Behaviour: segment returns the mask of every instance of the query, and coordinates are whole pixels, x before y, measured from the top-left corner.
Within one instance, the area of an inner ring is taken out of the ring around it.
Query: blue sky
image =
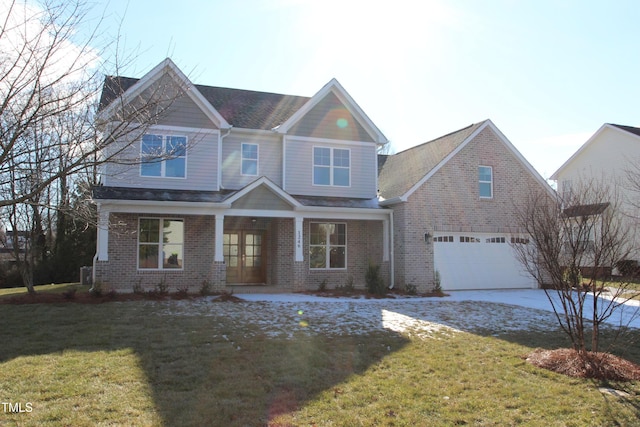
[[[311,96],[335,76],[392,143],[396,152],[489,118],[546,179],[605,122],[640,126],[640,1],[610,1],[426,0],[418,1],[282,0],[226,0],[138,1],[114,0],[97,3],[96,10],[105,13],[106,38],[120,33],[119,49],[135,56],[124,74],[139,78],[166,57],[171,57],[194,83],[306,96]]]

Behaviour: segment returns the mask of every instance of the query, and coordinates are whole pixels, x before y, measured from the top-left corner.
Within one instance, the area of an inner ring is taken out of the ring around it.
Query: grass
[[[640,424],[640,383],[605,384],[632,394],[627,400],[601,395],[598,382],[561,376],[529,365],[520,357],[538,347],[554,348],[566,345],[561,332],[474,335],[468,333],[444,334],[428,339],[411,338],[390,331],[361,336],[321,336],[299,333],[289,339],[267,336],[256,326],[225,315],[224,303],[212,303],[207,315],[174,316],[165,310],[172,302],[111,302],[99,305],[69,304],[0,305],[0,401],[33,405],[30,413],[8,413],[0,408],[0,425],[40,426],[147,425],[190,426],[211,425],[240,426],[339,425],[438,426],[469,425],[628,426]],[[640,349],[632,343],[622,355],[639,363]],[[636,330],[626,342],[638,343],[640,333]]]
[[[62,293],[70,290],[75,289],[79,292],[86,292],[91,287],[88,285],[82,286],[78,283],[66,283],[62,284],[58,284],[38,285],[34,287],[37,293]],[[14,288],[0,288],[0,298],[7,297],[22,295],[27,293],[26,287],[16,287]]]

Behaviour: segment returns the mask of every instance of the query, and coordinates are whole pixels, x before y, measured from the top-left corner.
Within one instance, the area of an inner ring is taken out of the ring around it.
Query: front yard
[[[210,297],[190,300],[111,302],[100,304],[56,304],[0,305],[0,401],[12,404],[0,406],[0,425],[40,426],[147,425],[189,426],[214,425],[398,425],[516,425],[581,426],[638,425],[640,421],[640,382],[609,384],[567,377],[531,366],[521,357],[535,349],[567,346],[551,313],[491,303],[443,301],[439,299],[305,302],[216,302]],[[625,336],[626,348],[615,352],[635,362],[640,363],[639,330]],[[627,397],[614,397],[597,390],[604,386],[627,392]]]

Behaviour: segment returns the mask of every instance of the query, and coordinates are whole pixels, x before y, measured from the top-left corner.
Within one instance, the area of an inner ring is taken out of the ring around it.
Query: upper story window
[[[160,135],[156,134],[146,134],[142,136],[141,149],[141,154],[142,162],[140,168],[140,172],[141,176],[150,177],[186,178],[186,156],[187,138],[184,136]]]
[[[343,149],[323,147],[314,147],[313,152],[313,185],[341,186],[350,186],[350,149]]]
[[[478,166],[479,186],[479,194],[480,198],[493,198],[493,178],[492,167],[488,166]]]
[[[243,175],[258,176],[258,145],[254,144],[242,143],[241,148],[241,174]]]

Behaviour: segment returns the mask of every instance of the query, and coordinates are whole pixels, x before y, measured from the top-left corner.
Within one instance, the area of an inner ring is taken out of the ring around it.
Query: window
[[[344,149],[321,147],[314,147],[313,152],[313,185],[341,186],[350,186],[350,149]]]
[[[342,223],[310,223],[310,269],[346,269],[346,224]]]
[[[526,237],[521,237],[517,236],[519,237],[511,237],[511,244],[527,244],[529,243],[529,239]]]
[[[177,219],[145,218],[139,218],[138,245],[138,263],[139,269],[183,269],[184,236],[183,220]]]
[[[258,144],[253,144],[243,143],[241,146],[241,174],[243,175],[258,176]]]
[[[506,241],[505,237],[492,237],[486,239],[486,243],[505,243]]]
[[[140,172],[141,176],[156,177],[186,178],[186,154],[187,138],[183,136],[166,136],[160,135],[146,134],[142,136],[141,149],[141,156],[142,160]]]
[[[461,243],[479,243],[480,241],[480,239],[476,237],[464,236],[460,236],[459,238]]]
[[[492,182],[493,184],[492,175],[492,167],[488,166],[479,166],[478,170],[479,180],[479,192],[480,198],[493,198],[493,193]]]
[[[434,243],[435,242],[447,242],[452,243],[453,241],[453,236],[437,236],[433,238]]]

